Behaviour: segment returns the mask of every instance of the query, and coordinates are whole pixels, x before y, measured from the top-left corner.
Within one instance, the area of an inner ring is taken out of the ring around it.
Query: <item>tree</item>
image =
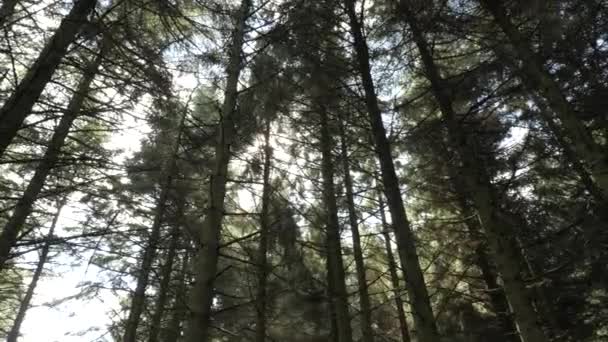
[[[256,342],[264,342],[266,339],[267,295],[267,286],[268,268],[269,268],[267,256],[268,252],[268,243],[270,222],[269,211],[271,191],[270,176],[271,168],[272,148],[270,144],[270,138],[271,130],[270,119],[267,118],[264,133],[264,160],[263,177],[262,206],[260,216],[260,240],[258,249],[258,277],[256,301],[257,301],[256,308]]]
[[[4,27],[6,22],[11,20],[15,10],[16,5],[18,4],[18,0],[7,0],[9,1],[4,1],[0,7],[0,27]]]
[[[390,211],[398,246],[399,254],[406,276],[406,282],[413,310],[417,330],[422,342],[428,342],[439,341],[438,333],[418,257],[412,231],[406,215],[390,148],[382,121],[382,115],[375,92],[374,83],[371,74],[368,49],[354,5],[354,1],[345,1],[346,9],[350,22],[350,26],[354,41],[358,70],[364,86],[366,104],[375,144],[378,155],[385,193]]]
[[[32,299],[34,295],[37,284],[41,276],[48,258],[51,246],[50,241],[52,238],[63,206],[66,203],[63,201],[58,203],[56,211],[48,231],[47,239],[40,253],[40,256],[35,270],[24,297],[20,304],[16,317],[10,330],[7,336],[7,342],[16,342],[18,338],[21,327],[28,309],[30,308]]]
[[[329,294],[332,301],[333,308],[335,315],[338,341],[343,342],[352,341],[352,333],[350,323],[350,316],[348,308],[348,294],[346,290],[344,268],[342,258],[340,236],[340,230],[338,218],[338,210],[335,195],[333,176],[334,163],[330,146],[332,146],[327,109],[320,105],[319,111],[321,130],[320,146],[322,153],[322,164],[324,203],[326,210],[326,246],[329,284]]]
[[[495,205],[500,201],[491,185],[489,177],[479,162],[474,159],[475,153],[475,148],[471,141],[461,134],[462,130],[457,123],[457,118],[450,100],[442,83],[442,79],[436,67],[425,39],[411,10],[402,2],[402,11],[411,28],[423,62],[426,74],[430,81],[436,98],[439,103],[442,113],[445,118],[450,141],[463,165],[458,175],[466,185],[485,231],[488,241],[504,283],[506,293],[515,316],[523,341],[543,341],[548,340],[538,323],[538,318],[528,294],[525,284],[522,279],[524,274],[519,262],[521,258],[514,237],[514,230],[509,224],[508,214],[500,212]]]
[[[0,109],[0,158],[4,153],[6,149],[16,135],[22,124],[30,113],[32,108],[67,52],[69,45],[73,42],[81,28],[87,21],[87,16],[94,10],[97,0],[78,0],[70,12],[62,21],[59,27],[51,39],[46,45],[19,85]],[[5,6],[10,7],[10,3],[3,3],[3,10]]]
[[[603,178],[608,121],[604,115],[608,90],[608,9],[601,0],[511,1],[244,1],[239,4],[217,0],[78,2],[3,1],[0,10],[0,134],[6,140],[0,156],[0,311],[0,336],[30,339],[37,315],[25,310],[36,306],[36,314],[61,316],[65,324],[44,328],[45,339],[109,339],[131,341],[292,341],[296,342],[411,341],[431,342],[544,341],[596,342],[606,340],[608,260]],[[91,323],[81,323],[79,309],[102,304]],[[48,282],[59,282],[66,297],[49,299]],[[65,209],[57,214],[56,207],[65,200]],[[72,288],[70,279],[83,279]]]
[[[150,231],[150,235],[142,256],[142,260],[137,277],[137,285],[131,300],[131,304],[123,338],[124,341],[135,342],[137,337],[137,328],[139,324],[141,314],[144,310],[145,294],[148,283],[153,261],[155,259],[160,238],[161,228],[172,183],[172,179],[175,172],[175,160],[179,151],[180,141],[184,123],[186,119],[186,113],[184,110],[176,127],[176,133],[172,132],[162,132],[169,136],[168,150],[160,159],[161,163],[160,167],[159,182],[160,191],[156,205],[153,222]],[[176,109],[168,106],[167,111],[170,112]]]
[[[226,69],[227,80],[224,95],[224,101],[221,112],[221,119],[218,128],[215,149],[213,172],[211,176],[207,215],[197,237],[200,250],[197,255],[195,263],[195,283],[191,291],[190,307],[192,313],[186,333],[185,341],[192,342],[208,339],[212,305],[214,293],[213,286],[217,271],[220,233],[224,214],[224,200],[226,189],[228,166],[230,159],[231,146],[234,142],[234,129],[235,111],[238,93],[238,82],[242,64],[242,48],[246,32],[246,21],[249,16],[250,8],[250,0],[243,0],[237,13],[236,24],[232,37],[228,65]]]
[[[391,231],[386,219],[385,208],[381,190],[378,193],[378,199],[381,222],[382,233],[385,244],[386,253],[388,261],[388,265],[395,304],[397,311],[397,315],[399,322],[401,338],[402,342],[410,342],[410,338],[409,329],[404,310],[404,303],[400,289],[400,282],[397,265],[393,253],[393,248],[391,242],[392,240],[390,232]]]
[[[597,184],[601,189],[605,200],[608,184],[607,174],[608,162],[605,154],[600,145],[595,142],[593,137],[577,116],[574,109],[562,92],[559,85],[542,65],[542,62],[529,46],[524,38],[509,18],[506,10],[501,1],[487,1],[483,0],[482,4],[491,14],[515,50],[518,59],[522,64],[521,72],[523,80],[531,91],[537,91],[544,97],[563,125],[563,129],[555,127],[552,132],[562,140],[566,137],[579,157],[583,160]],[[552,121],[548,116],[546,120]]]
[[[353,247],[356,269],[360,304],[361,302],[361,314],[362,318],[361,329],[364,342],[373,342],[372,318],[371,316],[372,310],[369,298],[368,286],[359,230],[357,212],[355,206],[352,181],[350,169],[350,164],[349,153],[346,140],[344,123],[340,122],[341,158],[342,162],[344,183],[349,217],[349,221],[353,242]]]
[[[57,162],[61,149],[75,119],[81,115],[84,109],[83,106],[89,94],[89,89],[93,80],[102,61],[103,53],[99,53],[86,67],[81,80],[76,91],[73,96],[52,137],[47,150],[27,188],[18,202],[10,218],[2,230],[0,237],[0,271],[5,266],[6,262],[10,257],[10,252],[16,241],[17,237],[44,185],[47,177]]]
[[[162,321],[169,298],[171,281],[176,257],[178,252],[178,248],[182,238],[180,233],[183,228],[179,223],[183,215],[183,204],[178,199],[178,209],[176,213],[176,221],[171,228],[169,239],[170,241],[166,253],[160,276],[161,278],[158,292],[159,292],[150,325],[150,331],[148,341],[153,342],[159,341],[160,333],[162,329]]]

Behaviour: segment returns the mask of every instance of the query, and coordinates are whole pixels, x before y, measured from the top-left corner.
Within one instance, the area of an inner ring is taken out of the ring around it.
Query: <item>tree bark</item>
[[[397,265],[394,257],[391,243],[390,228],[387,222],[384,208],[384,204],[381,191],[378,195],[379,208],[381,217],[383,240],[384,238],[389,270],[398,317],[402,342],[410,342],[409,327],[406,319],[405,312],[403,307],[404,303],[401,295],[400,286],[400,282],[397,269]]]
[[[487,243],[480,243],[475,249],[475,262],[479,269],[483,280],[493,309],[496,314],[499,325],[505,336],[505,341],[518,342],[522,342],[518,335],[516,323],[514,321],[503,287],[498,284],[498,276],[490,262],[488,255],[486,251]],[[480,231],[478,218],[472,213],[464,215],[468,218],[467,223],[468,230],[471,236],[479,235]]]
[[[361,329],[363,342],[374,342],[374,336],[372,326],[372,311],[369,296],[365,265],[358,225],[358,219],[354,201],[353,186],[350,170],[348,151],[345,132],[343,122],[340,123],[341,146],[341,155],[344,177],[344,185],[346,192],[346,197],[353,244],[353,251],[355,262],[358,285],[361,315]]]
[[[340,231],[338,215],[338,210],[335,196],[334,181],[334,168],[331,149],[332,141],[329,129],[328,115],[323,107],[319,111],[321,127],[320,138],[320,146],[322,154],[323,201],[325,206],[326,232],[326,247],[328,266],[328,271],[331,280],[330,284],[330,299],[335,311],[336,322],[339,342],[352,342],[352,331],[350,323],[348,296],[345,281],[345,274],[341,250]]]
[[[63,207],[65,203],[65,200],[59,200],[57,208],[47,235],[47,241],[42,248],[38,263],[23,300],[21,301],[17,315],[11,328],[7,335],[7,342],[17,342],[21,326],[25,318],[27,311],[30,307],[34,293],[47,261],[51,245],[50,240],[53,237],[55,229]]]
[[[186,318],[188,309],[186,303],[186,297],[188,273],[189,261],[189,256],[187,250],[183,256],[181,268],[178,278],[176,280],[175,288],[176,288],[172,314],[171,319],[167,328],[164,332],[163,342],[176,342],[180,339],[182,328],[182,322],[184,322]]]
[[[531,297],[537,311],[540,316],[542,321],[547,329],[547,333],[549,340],[555,340],[557,335],[559,335],[559,324],[554,310],[551,305],[552,301],[547,293],[547,289],[544,283],[536,284],[531,291]],[[528,253],[525,245],[518,237],[517,244],[520,249],[527,276],[532,279],[539,279],[539,273]],[[523,218],[518,218],[519,222],[524,222]]]
[[[0,7],[0,28],[4,29],[6,24],[6,28],[9,29],[11,25],[7,25],[11,21],[15,11],[15,8],[18,2],[18,0],[4,0],[1,6]]]
[[[70,12],[62,21],[54,35],[44,48],[21,82],[0,110],[0,158],[2,157],[6,149],[12,141],[44,89],[62,60],[65,56],[69,45],[74,41],[78,32],[87,19],[88,14],[93,10],[96,4],[96,0],[78,0]]]
[[[52,136],[47,149],[24,193],[17,203],[10,218],[2,230],[0,237],[0,272],[4,267],[6,262],[10,257],[10,252],[16,241],[18,235],[32,210],[33,204],[37,199],[42,189],[49,174],[56,164],[60,155],[62,147],[74,121],[80,114],[89,92],[90,86],[102,61],[102,53],[100,53],[86,68],[79,84],[69,103],[67,108]],[[0,140],[4,136],[0,133]]]
[[[480,2],[493,17],[515,50],[521,65],[521,76],[524,83],[530,91],[537,92],[541,94],[558,117],[563,127],[564,136],[558,140],[567,142],[564,148],[570,148],[570,144],[578,156],[585,164],[597,185],[602,191],[604,199],[608,198],[608,157],[603,149],[593,138],[583,123],[578,117],[572,105],[568,102],[559,85],[545,68],[537,55],[529,46],[519,30],[510,20],[502,2],[498,0],[480,0]],[[554,134],[562,134],[559,130],[554,130]]]
[[[482,278],[486,286],[486,290],[491,304],[497,317],[498,323],[505,336],[505,341],[516,342],[521,342],[513,316],[506,296],[503,288],[498,282],[498,275],[490,261],[487,251],[487,244],[484,238],[479,219],[474,209],[467,198],[467,194],[466,187],[455,170],[455,166],[448,166],[451,180],[456,192],[458,204],[462,211],[462,215],[465,219],[465,224],[468,231],[469,239],[474,240],[479,240],[474,252],[474,262],[480,270]]]
[[[375,88],[371,74],[371,68],[369,62],[369,52],[355,8],[353,0],[345,0],[347,13],[349,17],[359,71],[365,93],[365,99],[377,152],[379,160],[385,195],[386,196],[397,241],[399,254],[403,267],[417,332],[421,342],[436,342],[440,339],[419,260],[415,244],[415,238],[405,211],[404,205],[390,147],[382,120],[382,115],[375,92]]]
[[[502,331],[505,332],[505,341],[520,342],[521,340],[518,335],[516,326],[509,308],[509,304],[505,295],[504,290],[498,283],[498,279],[497,275],[489,261],[484,245],[479,245],[475,251],[475,261],[481,272],[482,278],[485,283],[492,307],[497,316],[498,321]]]
[[[154,217],[146,247],[143,252],[140,265],[137,274],[137,283],[136,288],[131,298],[131,303],[122,342],[136,342],[137,338],[137,330],[140,322],[140,318],[145,306],[145,293],[149,281],[149,277],[156,255],[161,235],[161,229],[164,217],[175,170],[176,168],[176,160],[179,149],[181,137],[187,114],[185,109],[181,117],[177,127],[177,131],[168,150],[162,149],[160,158],[161,164],[160,168],[159,181],[160,192],[156,205],[154,213]],[[168,136],[171,136],[170,132],[166,132]]]
[[[162,329],[162,320],[165,310],[169,294],[175,257],[177,253],[178,243],[180,239],[180,229],[182,228],[179,223],[175,222],[172,228],[170,236],[170,242],[165,259],[165,263],[162,268],[161,273],[161,280],[154,312],[151,319],[150,326],[149,342],[158,342],[160,332]],[[177,212],[179,216],[183,215],[183,208],[180,208]],[[177,217],[178,221],[181,217]]]
[[[191,297],[189,305],[191,312],[188,325],[186,329],[185,342],[208,342],[214,292],[213,286],[217,272],[221,228],[224,214],[224,205],[228,168],[231,150],[235,132],[234,118],[238,92],[238,81],[242,65],[242,46],[244,41],[246,28],[246,21],[250,11],[250,0],[242,0],[237,19],[236,27],[233,33],[229,62],[227,68],[227,78],[222,111],[222,115],[215,148],[215,163],[210,182],[209,203],[205,219],[202,225],[200,233],[200,248],[195,263],[195,282],[191,292]]]
[[[418,48],[426,75],[431,83],[431,87],[447,125],[449,141],[463,165],[458,175],[461,179],[476,209],[495,261],[504,283],[504,288],[515,317],[523,342],[549,342],[539,323],[539,318],[534,309],[523,278],[524,271],[521,266],[522,259],[517,247],[515,235],[516,231],[509,214],[501,211],[498,197],[485,168],[476,160],[476,148],[472,138],[465,135],[456,115],[449,95],[433,59],[430,49],[414,15],[408,8],[406,1],[401,0],[401,10],[412,31],[414,40]]]
[[[542,101],[538,98],[535,102],[539,108],[540,114],[546,122],[547,126],[554,136],[554,138],[558,145],[562,147],[562,150],[567,161],[571,163],[573,168],[578,174],[582,183],[588,191],[600,205],[601,208],[608,208],[608,199],[603,191],[594,180],[594,179],[585,166],[577,156],[576,151],[573,150],[572,145],[567,142],[561,129],[548,109],[544,106]],[[603,214],[606,215],[605,211]]]
[[[335,288],[334,281],[333,269],[330,265],[329,258],[326,258],[327,278],[327,286],[326,293],[327,299],[330,328],[328,337],[330,342],[340,342],[340,338],[339,334],[338,325],[337,314],[335,306],[333,302],[333,298],[332,289]]]
[[[266,340],[267,292],[268,263],[267,256],[269,227],[270,223],[269,218],[270,198],[271,192],[270,178],[272,151],[270,144],[270,124],[271,120],[267,118],[264,136],[265,141],[264,150],[264,158],[265,156],[263,175],[262,206],[260,216],[260,238],[257,261],[258,271],[258,276],[256,300],[256,342],[263,342]]]

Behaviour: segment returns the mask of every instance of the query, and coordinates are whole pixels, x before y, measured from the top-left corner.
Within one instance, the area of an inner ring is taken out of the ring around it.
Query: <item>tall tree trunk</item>
[[[419,50],[427,77],[431,83],[431,87],[447,125],[449,141],[463,165],[459,173],[463,183],[477,211],[496,264],[504,283],[504,288],[508,299],[513,311],[523,342],[541,342],[548,341],[539,323],[539,319],[530,299],[523,277],[524,271],[521,266],[521,257],[516,244],[516,231],[508,214],[501,211],[499,207],[499,199],[488,175],[486,170],[476,157],[476,147],[472,137],[468,137],[464,134],[452,105],[450,97],[433,59],[430,49],[414,15],[408,8],[406,1],[401,0],[401,10],[412,31],[414,40]]]
[[[558,140],[567,140],[566,149],[572,146],[579,158],[583,160],[598,186],[602,191],[604,199],[608,198],[608,157],[603,149],[593,138],[583,123],[578,117],[573,107],[562,92],[559,85],[544,67],[538,56],[527,43],[525,38],[518,29],[510,20],[502,0],[480,0],[481,3],[493,17],[514,48],[520,62],[522,79],[529,90],[534,92],[538,91],[547,101],[549,105],[558,117],[562,125],[565,137]],[[553,134],[562,134],[557,129]]]
[[[167,328],[164,332],[163,342],[177,342],[180,338],[182,329],[182,322],[184,322],[186,318],[188,310],[186,303],[186,297],[189,261],[189,256],[187,250],[182,259],[182,264],[175,285],[175,296],[173,305],[173,309],[170,321]]]
[[[332,273],[332,269],[330,266],[328,257],[326,258],[327,278],[327,286],[326,293],[328,309],[329,324],[329,332],[328,341],[333,342],[340,342],[340,338],[338,328],[337,318],[337,314],[335,306],[333,303],[332,290],[335,286],[333,281],[334,277]]]
[[[0,159],[15,136],[37,100],[54,73],[59,64],[66,54],[68,47],[74,40],[81,27],[87,20],[87,16],[94,8],[97,0],[78,0],[70,12],[62,21],[51,40],[47,43],[43,50],[18,86],[0,110]]]
[[[341,250],[340,231],[338,215],[338,210],[335,195],[333,166],[331,146],[333,146],[329,128],[328,115],[324,108],[320,108],[319,112],[321,124],[320,141],[320,146],[322,154],[323,201],[325,206],[326,224],[326,247],[328,268],[328,272],[331,281],[329,282],[330,298],[332,304],[335,311],[336,322],[339,342],[352,342],[352,331],[350,323],[348,296],[345,281],[345,274]]]
[[[267,295],[267,280],[269,267],[267,257],[269,227],[270,223],[269,218],[270,198],[271,192],[270,178],[272,151],[270,144],[270,127],[271,120],[268,118],[266,122],[264,137],[265,141],[264,150],[264,159],[262,202],[262,206],[260,216],[260,239],[257,258],[258,274],[256,301],[256,342],[264,342],[266,339]]]
[[[135,342],[137,339],[137,329],[140,322],[140,318],[145,306],[145,293],[149,281],[149,277],[156,255],[161,235],[161,229],[164,217],[176,166],[176,160],[179,149],[181,137],[187,114],[185,108],[178,124],[176,132],[165,132],[166,135],[173,138],[168,149],[161,149],[160,161],[161,161],[159,180],[160,191],[154,212],[154,217],[146,247],[143,252],[140,265],[137,274],[137,283],[136,288],[131,297],[131,302],[122,342]]]
[[[346,135],[343,122],[340,123],[341,145],[341,157],[343,166],[344,180],[349,217],[349,222],[351,229],[353,244],[353,250],[355,262],[358,285],[361,315],[361,329],[363,342],[374,342],[374,336],[372,326],[372,313],[368,290],[368,286],[361,242],[358,226],[358,219],[354,201],[353,186],[350,170],[348,151],[346,141]]]
[[[57,209],[47,235],[47,240],[44,244],[35,270],[31,281],[24,297],[20,304],[17,315],[11,328],[7,335],[7,342],[17,342],[21,326],[25,318],[27,311],[30,307],[33,296],[38,282],[48,258],[49,250],[50,252],[51,240],[53,237],[55,229],[63,207],[66,201],[62,199],[58,203]]]
[[[165,257],[165,262],[161,271],[161,280],[158,293],[158,297],[155,306],[154,312],[151,319],[150,326],[149,342],[158,342],[160,332],[162,329],[162,320],[169,295],[174,263],[180,238],[180,233],[181,225],[177,222],[175,222],[171,230],[170,239],[170,244],[168,247],[167,254]],[[177,221],[181,220],[181,215],[183,215],[183,205],[181,205],[177,212],[178,216]],[[181,202],[180,199],[177,200]]]
[[[480,271],[493,309],[496,314],[499,325],[505,336],[505,341],[517,342],[521,342],[517,331],[517,327],[512,315],[504,290],[498,283],[498,275],[490,261],[487,251],[487,244],[484,242],[478,244],[474,252],[474,261]],[[466,203],[460,204],[464,208],[463,212],[466,219],[466,225],[471,239],[480,238],[481,229],[477,215],[469,207]]]
[[[540,316],[542,321],[547,329],[547,334],[550,340],[555,340],[557,335],[559,335],[559,325],[552,303],[550,296],[547,293],[547,289],[544,283],[536,284],[531,291],[531,295],[537,311]],[[539,273],[527,251],[525,244],[518,237],[517,244],[521,252],[523,262],[526,268],[526,276],[532,279],[539,279]],[[518,222],[525,222],[522,218],[518,218]]]
[[[242,48],[246,31],[246,21],[250,11],[250,0],[242,0],[237,19],[236,27],[233,34],[227,69],[227,78],[221,119],[215,149],[215,163],[210,181],[209,202],[205,218],[200,231],[199,250],[195,263],[195,282],[191,292],[191,297],[189,305],[191,312],[188,325],[186,329],[185,342],[204,342],[208,341],[214,291],[213,285],[216,277],[219,253],[220,237],[224,212],[224,202],[226,189],[228,166],[235,132],[234,119],[238,93],[238,81],[242,65]]]
[[[74,121],[80,114],[83,109],[83,105],[88,95],[90,88],[92,82],[102,61],[102,52],[85,68],[83,76],[77,88],[70,101],[66,110],[54,132],[47,149],[24,193],[17,203],[10,218],[2,230],[0,237],[0,271],[4,268],[6,262],[10,256],[10,252],[16,241],[17,237],[32,209],[34,203],[37,199],[42,189],[49,174],[56,164],[60,155],[62,147]],[[0,140],[4,136],[0,133]]]
[[[404,303],[401,295],[400,286],[400,282],[397,269],[397,264],[394,257],[391,243],[390,228],[387,222],[384,208],[384,204],[381,191],[378,194],[379,207],[381,218],[383,240],[384,238],[389,270],[395,303],[397,310],[398,317],[402,342],[409,342],[411,341],[409,333],[409,329],[405,314],[405,311],[403,307]]]
[[[451,181],[455,189],[458,204],[462,212],[470,239],[479,241],[474,252],[474,262],[480,270],[482,278],[486,286],[486,290],[491,304],[497,317],[498,323],[505,336],[505,341],[516,342],[521,342],[518,333],[516,324],[513,318],[511,310],[503,288],[498,282],[498,275],[489,259],[487,251],[487,244],[483,235],[482,228],[477,214],[467,198],[466,186],[462,181],[458,174],[455,166],[448,166]]]
[[[360,75],[363,84],[367,109],[369,116],[376,149],[378,155],[384,188],[396,237],[399,254],[403,268],[414,317],[417,333],[421,342],[436,342],[440,339],[416,248],[414,235],[406,214],[389,142],[382,121],[382,115],[375,92],[375,88],[371,73],[368,48],[358,19],[353,0],[345,0],[346,8],[350,21],[351,30],[354,40],[354,46]]]
[[[505,295],[504,290],[498,283],[498,277],[493,267],[490,263],[486,250],[485,244],[480,244],[475,250],[475,262],[481,272],[492,307],[497,316],[498,321],[501,329],[504,333],[505,337],[505,341],[520,342],[521,340],[518,335],[517,328],[512,316],[507,299]]]

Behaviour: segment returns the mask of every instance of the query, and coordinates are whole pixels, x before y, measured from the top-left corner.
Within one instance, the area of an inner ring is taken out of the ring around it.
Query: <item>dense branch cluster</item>
[[[518,0],[401,0],[367,1],[345,0],[149,0],[4,0],[0,6],[0,337],[10,342],[36,340],[34,330],[48,329],[30,315],[32,311],[80,317],[79,325],[52,328],[79,341],[199,342],[203,341],[460,342],[592,342],[608,340],[608,6],[601,0],[522,1]],[[61,297],[44,286],[52,281],[70,289]],[[103,307],[102,320],[91,322],[91,304]]]

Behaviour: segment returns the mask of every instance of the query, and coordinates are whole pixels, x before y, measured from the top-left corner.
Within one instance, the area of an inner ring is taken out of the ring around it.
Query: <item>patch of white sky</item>
[[[87,251],[75,256],[69,256],[62,252],[55,252],[52,259],[47,266],[45,274],[38,284],[33,302],[33,307],[29,310],[21,329],[22,335],[20,341],[26,342],[53,341],[110,341],[103,337],[110,322],[108,315],[108,308],[117,308],[119,304],[119,297],[105,294],[103,289],[96,295],[80,297],[87,283],[97,283],[100,279],[100,270],[94,265],[89,265],[86,261],[92,258],[93,251]],[[60,229],[57,235],[65,235],[65,227],[70,227],[85,220],[84,214],[78,210],[77,206],[68,206],[62,212],[57,224]],[[35,256],[30,256],[32,262],[36,261]]]

